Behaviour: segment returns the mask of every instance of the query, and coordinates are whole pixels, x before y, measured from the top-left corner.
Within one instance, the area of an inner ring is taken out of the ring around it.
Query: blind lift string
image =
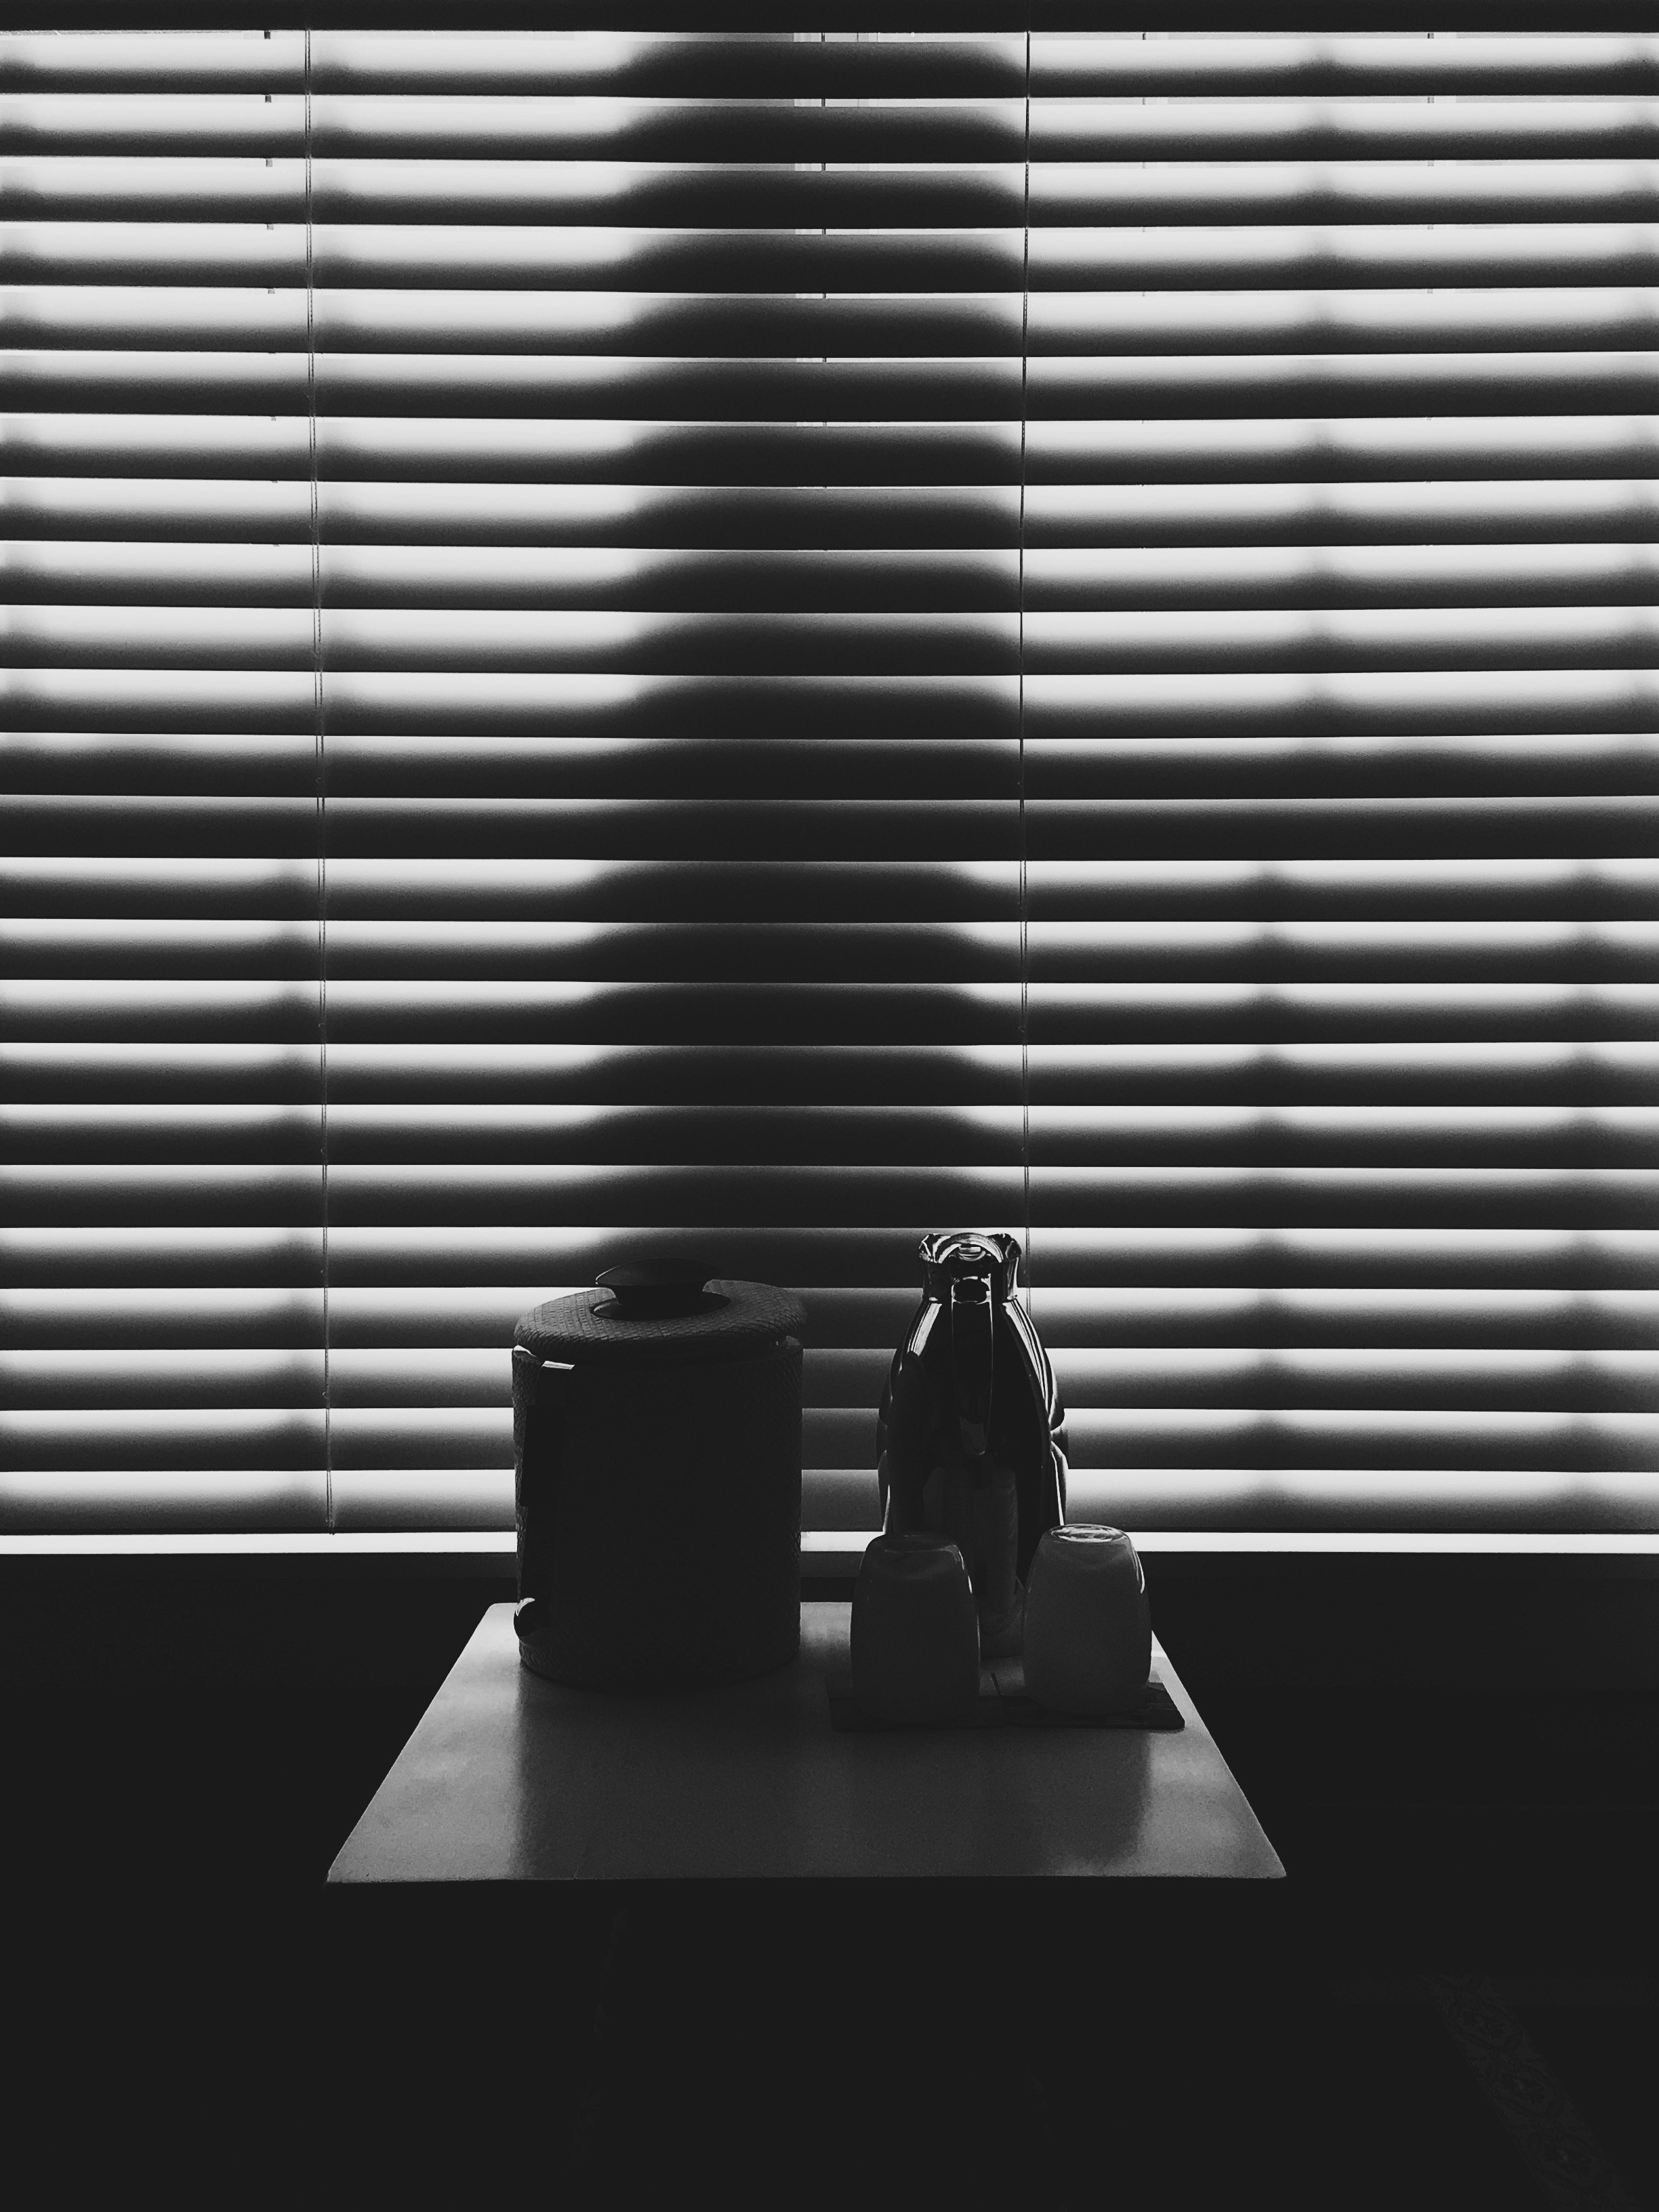
[[[335,1504],[332,1478],[330,1279],[330,1246],[326,789],[315,325],[313,129],[313,39],[309,21],[304,30],[303,128],[304,143],[304,228],[313,689],[319,939],[319,1140],[322,1209],[321,1255],[323,1449],[327,1534],[335,1534]]]
[[[1033,1284],[1030,1175],[1030,1094],[1029,1048],[1029,902],[1025,773],[1025,555],[1029,337],[1031,37],[1029,6],[1024,45],[1024,79],[1021,383],[1018,567],[1018,714],[1019,1030],[1024,1251],[1027,1306],[1030,1304]]]

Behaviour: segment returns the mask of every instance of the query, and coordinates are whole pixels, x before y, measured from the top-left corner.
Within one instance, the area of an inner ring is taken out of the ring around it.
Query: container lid
[[[520,1318],[514,1341],[539,1360],[586,1365],[666,1364],[757,1357],[805,1328],[805,1310],[794,1296],[766,1284],[735,1279],[709,1279],[618,1267],[599,1276],[594,1288],[546,1302]]]

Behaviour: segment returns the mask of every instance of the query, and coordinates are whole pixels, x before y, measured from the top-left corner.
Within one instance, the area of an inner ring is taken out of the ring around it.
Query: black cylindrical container
[[[524,1664],[554,1680],[592,1687],[691,1686],[757,1676],[787,1663],[799,1646],[803,1307],[787,1292],[750,1281],[675,1282],[615,1268],[592,1290],[541,1304],[517,1323],[513,1358],[520,1604],[516,1621]]]

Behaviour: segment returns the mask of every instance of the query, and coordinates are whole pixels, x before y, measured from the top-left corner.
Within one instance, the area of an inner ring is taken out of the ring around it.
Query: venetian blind
[[[620,1259],[672,1260],[793,1286],[806,1299],[808,1529],[874,1525],[873,1410],[930,1227],[999,1225],[1030,1239],[1031,1304],[1070,1407],[1073,1513],[1136,1528],[1659,1528],[1654,719],[1659,40],[1629,37],[679,36],[270,33],[0,38],[9,622],[4,744],[5,1528],[433,1532],[512,1527],[509,1336],[517,1313]]]

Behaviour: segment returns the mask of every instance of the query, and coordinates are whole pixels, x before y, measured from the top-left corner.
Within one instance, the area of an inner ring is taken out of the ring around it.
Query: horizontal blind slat
[[[1382,609],[1028,611],[1024,619],[991,610],[729,613],[437,606],[326,609],[320,620],[325,672],[452,670],[540,672],[764,674],[810,679],[815,672],[1017,674],[1022,632],[1028,678],[1073,674],[1322,669],[1475,670],[1500,680],[1523,667],[1650,671],[1659,641],[1659,609],[1638,605]],[[83,663],[187,668],[308,668],[314,645],[308,606],[147,606],[33,601],[14,606],[4,650],[11,665],[69,669]]]
[[[845,1221],[884,1222],[911,1208],[923,1218],[1014,1218],[1022,1195],[1016,1158],[1000,1164],[845,1167],[560,1163],[556,1170],[457,1163],[331,1164],[327,1196],[331,1230],[418,1221],[455,1227],[492,1216],[539,1225],[610,1223],[626,1229],[720,1224],[761,1230],[781,1218],[826,1227]],[[1492,1229],[1518,1218],[1537,1228],[1613,1230],[1659,1227],[1659,1170],[1589,1168],[1052,1167],[1030,1170],[1031,1228],[1189,1225],[1313,1227],[1335,1218],[1364,1229],[1395,1221]],[[9,1164],[0,1178],[10,1218],[20,1224],[211,1222],[229,1214],[249,1224],[321,1221],[321,1177],[299,1167],[198,1160],[184,1171],[169,1163],[22,1163]]]
[[[1198,1409],[1232,1410],[1266,1401],[1304,1418],[1329,1412],[1357,1420],[1374,1413],[1390,1426],[1413,1408],[1470,1423],[1471,1415],[1574,1414],[1589,1395],[1628,1414],[1659,1412],[1659,1352],[1431,1350],[1283,1350],[1267,1358],[1251,1346],[1196,1349],[1152,1346],[1132,1353],[1058,1352],[1054,1369],[1070,1421],[1097,1413],[1103,1434],[1174,1396]],[[188,1352],[123,1352],[109,1356],[104,1372],[108,1403],[124,1408],[238,1407],[252,1403],[321,1406],[324,1395],[322,1353],[283,1351],[260,1357],[195,1348]],[[474,1346],[336,1348],[330,1354],[329,1401],[372,1434],[371,1410],[420,1408],[507,1407],[511,1402],[511,1358],[505,1343]],[[55,1412],[71,1419],[85,1400],[87,1363],[83,1353],[33,1350],[0,1356],[0,1376],[8,1405],[24,1413]],[[879,1346],[805,1352],[803,1394],[814,1410],[866,1411],[880,1393],[892,1353]]]
[[[317,93],[311,107],[314,147],[329,159],[592,158],[598,145],[620,161],[1009,163],[1022,158],[1026,113],[1018,96],[894,103],[536,94]],[[1127,157],[1151,161],[1279,159],[1652,158],[1659,149],[1659,100],[1638,94],[1450,100],[1376,94],[1300,99],[1267,93],[1240,99],[1213,94],[1187,100],[1033,96],[1029,139],[1033,160],[1063,163]],[[90,92],[0,94],[0,154],[140,157],[155,153],[294,158],[305,148],[305,104],[300,93]]]
[[[455,417],[331,417],[319,427],[318,467],[321,480],[404,477],[418,468],[424,480],[633,486],[679,483],[743,489],[861,486],[1006,486],[1020,483],[1018,420],[945,424],[919,422],[678,422],[641,421],[630,416],[506,422]],[[1575,412],[1472,415],[1433,422],[1385,416],[1306,420],[1298,407],[1285,417],[1031,421],[1026,428],[1026,475],[1039,513],[1062,518],[1093,485],[1364,481],[1368,499],[1402,496],[1399,478],[1651,478],[1659,447],[1659,416],[1598,412],[1588,399]],[[304,416],[125,416],[65,408],[54,414],[17,410],[9,427],[12,459],[21,474],[157,475],[307,479],[311,461]],[[1372,479],[1394,487],[1392,494],[1369,489]]]
[[[477,1152],[532,1167],[595,1163],[798,1165],[802,1170],[1010,1164],[1028,1151],[1034,1167],[1099,1170],[1185,1165],[1321,1170],[1385,1166],[1389,1172],[1461,1168],[1592,1170],[1659,1168],[1659,1127],[1651,1108],[1546,1109],[1423,1107],[1370,1112],[1292,1106],[1209,1113],[1170,1101],[1142,1110],[1031,1109],[1028,1138],[1018,1109],[972,1112],[941,1100],[924,1107],[821,1110],[629,1109],[611,1105],[534,1115],[453,1110],[434,1130],[430,1115],[412,1122],[331,1103],[329,1120],[330,1161],[339,1165],[467,1162]],[[222,1109],[122,1114],[54,1103],[32,1116],[24,1106],[8,1107],[0,1125],[10,1160],[65,1168],[111,1159],[136,1167],[160,1164],[314,1162],[321,1152],[321,1115],[227,1114]]]
[[[1030,354],[1038,403],[1053,379],[1036,365],[1055,356],[1073,363],[1096,356],[1195,356],[1186,374],[1198,375],[1209,357],[1300,353],[1316,343],[1323,355],[1420,354],[1426,347],[1506,352],[1651,349],[1659,322],[1652,284],[1343,289],[1035,291],[1024,305],[1017,288],[790,295],[583,289],[512,290],[319,287],[312,303],[301,288],[68,283],[9,285],[0,295],[0,328],[12,349],[58,353],[54,365],[71,384],[100,371],[92,362],[77,375],[74,350],[166,353],[199,350],[210,361],[230,350],[281,353],[303,349],[314,328],[319,373],[349,392],[353,377],[368,374],[350,356],[402,356],[442,380],[429,357],[447,353],[507,361],[515,356],[688,359],[680,374],[690,383],[697,356],[727,356],[726,376],[739,382],[769,356],[930,356],[935,378],[948,357]]]
[[[532,566],[579,550],[596,562],[593,589],[604,589],[609,554],[641,549],[639,568],[694,553],[718,568],[725,553],[764,547],[784,564],[820,562],[829,580],[835,554],[896,566],[890,549],[917,549],[927,560],[999,575],[1018,537],[1018,495],[1004,487],[492,485],[487,489],[438,483],[320,485],[318,521],[331,577],[383,546],[411,561],[444,546],[461,577],[509,545]],[[1531,541],[1612,561],[1624,542],[1651,543],[1659,527],[1659,497],[1649,478],[1487,480],[1458,482],[1030,487],[1026,501],[1026,556],[1033,592],[1056,588],[1090,559],[1111,571],[1115,556],[1146,555],[1149,590],[1184,550],[1248,546],[1272,574],[1273,552],[1337,544],[1361,548],[1380,560],[1422,561],[1425,589],[1432,590],[1438,540],[1448,564],[1461,556],[1481,574],[1480,547]],[[175,539],[234,545],[258,529],[261,555],[279,562],[311,540],[307,488],[297,483],[203,478],[126,479],[16,476],[9,484],[6,522],[17,547],[52,538],[125,547],[139,539],[165,565],[160,544]],[[1231,568],[1239,589],[1249,588],[1236,559]]]
[[[1466,349],[1425,349],[1432,331],[1401,332],[1401,349],[1316,350],[1244,349],[1234,353],[1032,355],[1024,377],[1018,349],[988,352],[984,343],[930,357],[804,358],[829,331],[792,333],[799,357],[594,351],[494,353],[471,349],[319,354],[315,368],[318,407],[333,416],[602,416],[610,404],[647,420],[806,423],[1018,422],[1023,404],[1032,422],[1052,425],[1099,417],[1291,416],[1311,413],[1489,415],[1508,400],[1524,413],[1652,412],[1659,402],[1659,362],[1647,318],[1597,333],[1584,349],[1510,345],[1471,351],[1467,331],[1449,334]],[[0,356],[0,404],[17,411],[303,414],[312,386],[305,354],[289,350],[229,349],[217,349],[17,348]],[[1051,447],[1028,454],[1034,474],[1052,476]],[[830,441],[795,431],[802,452]]]
[[[454,226],[459,216],[499,226],[629,224],[634,227],[931,228],[970,229],[1023,225],[1028,205],[1024,167],[1014,161],[940,167],[921,162],[877,169],[572,160],[364,161],[325,157],[313,161],[313,216],[317,224]],[[1304,222],[1364,227],[1382,222],[1553,222],[1568,213],[1588,222],[1652,222],[1659,213],[1659,161],[1590,156],[1537,160],[1462,156],[1454,164],[1403,159],[1035,161],[1030,171],[1029,207],[1033,223],[1049,228]],[[0,154],[10,209],[36,221],[304,222],[305,163],[294,156],[147,155],[122,157]]]
[[[902,982],[568,982],[482,978],[398,980],[394,985],[343,978],[330,986],[330,1036],[342,1046],[416,1040],[624,1044],[644,1036],[662,1042],[763,1042],[1007,1044],[1019,1035],[1020,994],[1017,980],[937,982],[925,995]],[[1642,1038],[1651,1034],[1659,984],[1620,982],[1318,982],[1269,980],[1033,983],[1025,1012],[1032,1043],[1330,1041]],[[295,1043],[316,1038],[319,994],[301,985],[157,979],[139,993],[127,979],[9,978],[0,988],[9,1034],[19,1039],[206,1040],[215,1035]]]
[[[1073,1513],[1146,1529],[1328,1531],[1352,1534],[1410,1531],[1555,1532],[1645,1530],[1651,1522],[1650,1473],[1562,1472],[1505,1465],[1355,1470],[1338,1463],[1320,1468],[1114,1468],[1079,1473],[1067,1487]]]
[[[1176,1227],[1127,1224],[1110,1229],[1045,1226],[1042,1296],[1092,1286],[1342,1288],[1410,1291],[1445,1288],[1638,1291],[1659,1290],[1659,1232],[1638,1229],[1353,1227]],[[221,1223],[61,1224],[41,1229],[7,1228],[0,1240],[9,1287],[264,1285],[289,1291],[313,1289],[322,1279],[322,1233],[306,1225],[226,1227]],[[590,1283],[614,1246],[615,1224],[347,1225],[331,1234],[331,1284],[347,1290],[370,1285],[470,1286],[487,1279]],[[629,1246],[642,1263],[672,1267],[707,1261],[712,1251],[732,1275],[830,1286],[886,1284],[915,1295],[915,1244],[926,1219],[896,1225],[761,1228],[715,1224],[686,1229],[629,1226]]]
[[[336,800],[570,799],[714,798],[824,801],[1008,799],[1018,786],[1018,738],[837,738],[816,745],[775,734],[728,737],[699,734],[625,740],[381,735],[336,736],[329,750],[328,788]],[[1029,799],[1184,798],[1199,777],[1217,801],[1395,794],[1404,784],[1427,798],[1628,793],[1650,781],[1656,741],[1647,732],[1618,732],[1322,738],[1316,750],[1296,738],[1030,738],[1025,752]],[[14,793],[64,794],[76,783],[96,781],[102,792],[205,799],[234,791],[278,800],[315,792],[314,740],[303,736],[120,733],[33,730],[0,734],[0,755]]]
[[[1265,1348],[1334,1347],[1338,1361],[1352,1362],[1389,1348],[1421,1349],[1437,1358],[1517,1358],[1536,1348],[1550,1370],[1583,1355],[1659,1351],[1659,1291],[1320,1289],[1317,1292],[1145,1286],[1129,1291],[1043,1290],[1039,1302],[1042,1335],[1050,1350],[1146,1347],[1155,1359],[1168,1359],[1177,1347],[1221,1347],[1228,1358],[1265,1357]],[[209,1352],[238,1361],[268,1348],[287,1358],[323,1342],[322,1293],[219,1285],[210,1291],[152,1285],[138,1310],[120,1289],[89,1283],[69,1291],[39,1285],[0,1294],[0,1341],[28,1364],[49,1351],[82,1364],[88,1349],[104,1352],[116,1333],[132,1358],[153,1352],[179,1372]],[[545,1296],[579,1291],[582,1285],[534,1281],[335,1288],[331,1293],[330,1335],[336,1354],[361,1352],[371,1364],[387,1350],[398,1376],[475,1373],[497,1360],[519,1316]],[[884,1369],[917,1303],[912,1288],[829,1288],[804,1285],[818,1397],[838,1386],[826,1370],[848,1346],[853,1389],[871,1361]]]
[[[872,734],[885,725],[916,735],[1006,736],[1018,682],[1012,672],[965,671],[839,675],[827,647],[809,678],[766,672],[533,671],[349,667],[329,671],[330,723],[340,734],[446,732],[468,725],[483,734],[663,735],[690,726],[744,735],[785,716],[805,734],[830,736],[856,714]],[[1079,735],[1308,735],[1648,731],[1653,725],[1656,681],[1651,665],[1515,668],[1495,664],[1472,672],[1367,667],[1305,676],[1297,672],[1033,673],[1025,683],[1027,723],[1033,738]],[[6,719],[12,728],[302,732],[313,726],[313,688],[303,665],[248,672],[228,653],[226,667],[19,664],[7,683]]]
[[[1020,559],[1006,549],[878,550],[608,549],[605,546],[329,546],[319,560],[329,653],[357,631],[388,641],[407,635],[406,608],[422,608],[453,624],[469,610],[480,640],[515,635],[560,636],[558,626],[510,629],[513,616],[612,613],[629,623],[625,631],[598,629],[594,653],[662,635],[649,615],[676,615],[675,637],[694,637],[716,618],[729,624],[720,637],[768,637],[769,617],[793,614],[824,638],[875,641],[926,614],[929,640],[963,635],[966,662],[981,637],[1005,637],[1005,618],[1020,607]],[[1229,549],[1025,549],[1024,598],[1028,643],[1054,654],[1118,640],[1129,611],[1151,639],[1206,631],[1192,616],[1233,608],[1292,608],[1281,635],[1313,633],[1313,608],[1359,608],[1351,635],[1402,650],[1409,641],[1503,653],[1547,607],[1637,605],[1638,624],[1659,595],[1659,543],[1571,542],[1480,546],[1442,544],[1252,549],[1247,566]],[[20,651],[53,634],[82,641],[70,605],[123,608],[96,623],[132,621],[142,603],[169,609],[154,625],[163,640],[235,627],[210,609],[312,605],[311,545],[15,538],[0,544],[0,568],[13,609],[40,603],[51,614],[15,618]],[[1558,638],[1589,642],[1565,615],[1540,615]],[[261,618],[246,634],[246,651],[269,634]],[[361,620],[342,629],[342,608],[362,608]],[[1526,610],[1507,622],[1495,607]],[[1379,611],[1401,608],[1390,624]]]
[[[145,1463],[137,1469],[100,1461],[91,1467],[8,1468],[0,1476],[0,1527],[9,1534],[320,1534],[328,1529],[328,1480],[322,1466],[270,1468],[237,1463],[217,1467]]]
[[[1145,1407],[1074,1411],[1067,1415],[1079,1470],[1121,1464],[1152,1468],[1346,1466],[1354,1468],[1510,1468],[1650,1474],[1659,1444],[1659,1418],[1651,1414],[1559,1413],[1492,1408],[1409,1411],[1373,1406],[1347,1410],[1195,1407],[1171,1415]],[[143,1406],[112,1407],[103,1415],[27,1409],[0,1416],[9,1467],[67,1475],[81,1468],[209,1470],[231,1462],[252,1469],[288,1469],[301,1478],[322,1460],[322,1413],[182,1407],[155,1409]],[[432,1468],[512,1467],[511,1416],[505,1406],[337,1407],[330,1420],[331,1445],[340,1469],[423,1464]],[[803,1458],[809,1467],[857,1463],[870,1457],[876,1419],[871,1411],[816,1407],[804,1416]]]
[[[718,231],[645,225],[319,223],[312,231],[311,276],[337,314],[341,287],[558,288],[576,293],[943,293],[1095,291],[1102,289],[1234,290],[1254,284],[1418,288],[1429,283],[1496,286],[1521,280],[1568,288],[1654,282],[1659,247],[1655,224],[1520,222],[1495,223],[1211,226],[1091,227],[1036,231],[1028,257],[1018,228],[898,230],[842,237],[757,228]],[[303,225],[213,221],[205,205],[196,222],[0,222],[0,278],[9,284],[75,286],[305,285],[307,242]]]
[[[313,37],[313,82],[330,90],[526,88],[566,94],[590,89],[671,94],[896,98],[1022,92],[1028,63],[1024,41],[1009,34],[802,41],[784,34],[609,34],[601,41],[453,33],[417,35],[322,30]],[[1132,34],[1085,38],[1043,31],[1030,41],[1030,84],[1041,95],[1066,91],[1174,96],[1284,90],[1474,93],[1529,90],[1610,93],[1659,89],[1659,65],[1650,39],[1582,33],[1523,36],[1479,33],[1438,45],[1421,35],[1211,36],[1200,40],[1146,40]],[[298,33],[9,33],[0,44],[0,88],[75,91],[139,84],[150,90],[292,90],[303,82],[304,54]]]
[[[794,924],[770,917],[748,923],[639,920],[619,925],[470,921],[386,923],[331,920],[330,972],[342,980],[526,975],[551,981],[770,981],[1013,979],[1020,974],[1022,923],[1012,915],[1004,922]],[[1190,921],[1024,923],[1030,975],[1045,982],[1275,975],[1283,980],[1413,981],[1435,967],[1471,981],[1496,976],[1510,963],[1522,979],[1559,981],[1601,964],[1635,981],[1659,957],[1659,921],[1559,923],[1450,920],[1365,923]],[[245,981],[266,974],[310,975],[318,951],[317,930],[301,925],[180,920],[166,925],[21,917],[0,921],[0,956],[20,974],[172,974],[198,978],[219,967]]]
[[[429,1101],[435,1114],[486,1104],[721,1105],[735,1096],[781,1107],[986,1107],[1019,1100],[1021,1066],[1018,1045],[656,1045],[448,1044],[426,1038],[412,1045],[337,1045],[330,1051],[330,1097],[337,1106]],[[1025,1064],[1035,1107],[1139,1105],[1370,1106],[1608,1109],[1659,1103],[1659,1048],[1646,1040],[1440,1041],[1028,1046]],[[281,1117],[286,1108],[321,1100],[321,1060],[317,1048],[271,1043],[127,1042],[101,1037],[96,1043],[14,1041],[0,1047],[0,1072],[19,1109],[46,1099],[62,1113],[68,1099],[118,1091],[139,1113],[188,1098]]]
[[[342,919],[559,919],[626,922],[662,914],[708,920],[1000,921],[1017,913],[1020,881],[1017,856],[1004,861],[913,861],[901,874],[870,860],[787,866],[771,860],[732,863],[679,856],[669,862],[581,860],[543,853],[501,860],[487,874],[453,854],[331,859],[328,912]],[[1659,862],[1649,854],[1516,858],[1470,850],[1449,859],[1415,854],[1272,862],[1254,855],[1231,861],[1185,853],[1164,858],[1089,856],[1028,863],[1025,882],[1034,920],[1353,918],[1650,919],[1659,910]],[[40,846],[0,859],[0,903],[7,912],[36,915],[202,915],[315,919],[315,865],[216,854],[149,859],[128,848],[106,857]]]

